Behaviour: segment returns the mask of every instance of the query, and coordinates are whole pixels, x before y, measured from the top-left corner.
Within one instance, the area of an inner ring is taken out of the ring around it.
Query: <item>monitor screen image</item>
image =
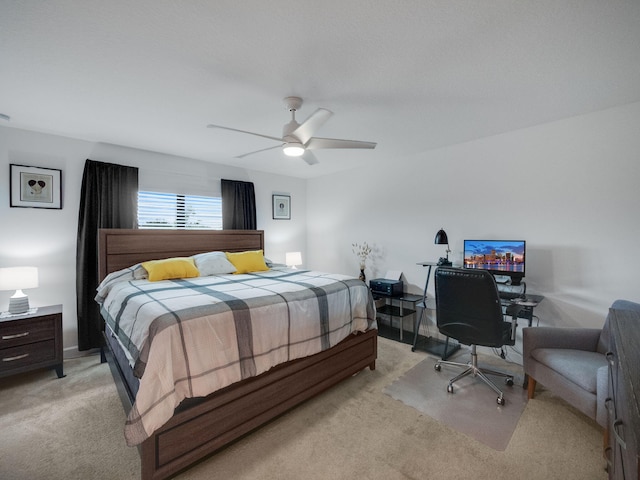
[[[464,240],[464,268],[488,270],[495,275],[502,275],[511,277],[512,284],[519,284],[522,278],[525,274],[525,240]]]

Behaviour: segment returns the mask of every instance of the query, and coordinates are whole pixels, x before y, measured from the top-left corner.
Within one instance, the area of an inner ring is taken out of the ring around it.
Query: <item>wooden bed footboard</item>
[[[208,396],[203,402],[178,413],[141,445],[141,467],[143,480],[155,480],[168,478],[305,401],[333,386],[367,367],[374,370],[377,353],[377,329],[356,335],[352,335],[336,346],[313,356],[296,360],[276,367],[257,377],[245,380]]]
[[[157,480],[170,478],[289,410],[368,367],[374,371],[377,357],[377,330],[371,330],[363,333],[353,334],[332,348],[309,357],[298,359],[278,366],[260,375],[229,386],[204,398],[194,405],[177,412],[171,419],[138,447],[141,458],[141,480]],[[122,402],[127,413],[133,404],[131,395],[109,345],[107,343],[107,359]]]

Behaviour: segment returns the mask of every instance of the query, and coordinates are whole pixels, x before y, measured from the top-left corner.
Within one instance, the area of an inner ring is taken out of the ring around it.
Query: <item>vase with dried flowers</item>
[[[360,272],[359,279],[365,282],[366,280],[365,272],[364,271],[366,267],[366,263],[368,256],[372,253],[372,248],[365,242],[361,244],[355,243],[352,244],[352,251],[355,253],[359,260],[360,266]]]

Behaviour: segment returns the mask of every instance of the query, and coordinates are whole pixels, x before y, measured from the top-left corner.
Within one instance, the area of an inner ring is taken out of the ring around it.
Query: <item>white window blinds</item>
[[[155,192],[138,191],[138,227],[142,229],[222,229],[222,209],[220,197],[212,197]]]

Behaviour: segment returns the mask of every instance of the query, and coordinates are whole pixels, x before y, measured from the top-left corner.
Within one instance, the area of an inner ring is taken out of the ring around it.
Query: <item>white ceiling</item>
[[[12,118],[1,125],[121,145],[305,178],[383,162],[445,146],[633,102],[640,101],[640,0],[495,0],[491,1],[423,0],[182,0],[41,0],[1,1],[0,6],[0,112]],[[297,118],[301,122],[319,106],[332,110],[335,114],[316,134],[320,136],[379,142],[376,150],[316,150],[319,165],[309,166],[301,160],[285,157],[278,149],[240,159],[233,157],[275,144],[269,139],[205,128],[209,122],[278,137],[289,116],[282,99],[293,94],[306,100]]]

